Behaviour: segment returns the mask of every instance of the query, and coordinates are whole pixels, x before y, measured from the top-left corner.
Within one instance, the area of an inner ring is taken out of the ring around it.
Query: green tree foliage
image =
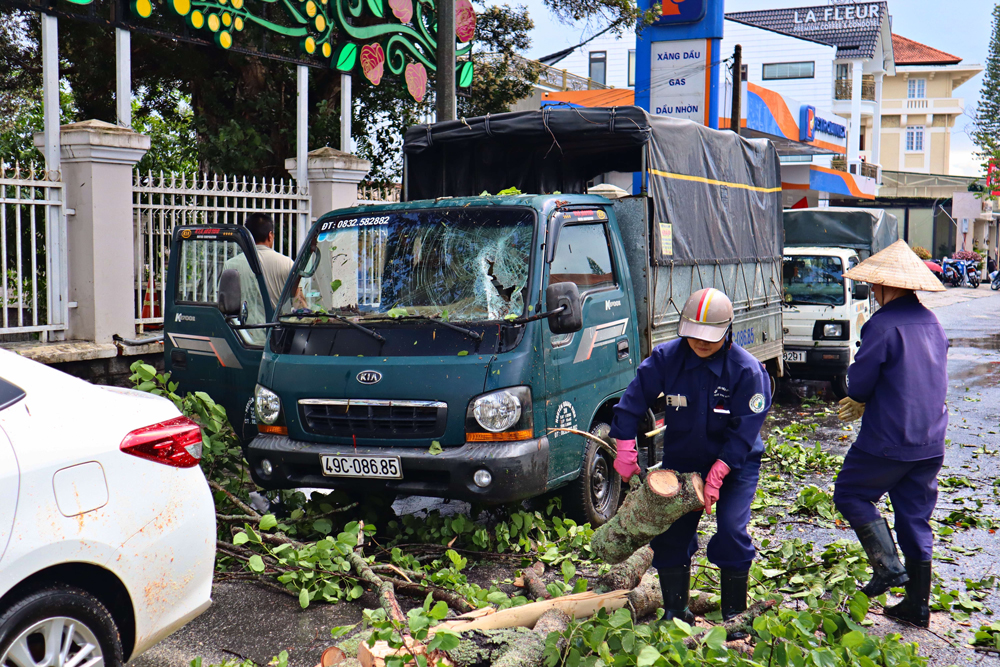
[[[986,68],[976,113],[972,136],[979,150],[978,156],[985,161],[996,154],[1000,147],[1000,4],[993,8],[993,26]]]
[[[132,33],[132,69],[134,98],[133,127],[153,136],[154,148],[139,166],[143,169],[188,171],[194,169],[271,177],[287,177],[283,161],[295,153],[296,68],[293,64],[235,52],[199,46],[136,32]],[[460,117],[507,111],[513,103],[530,95],[538,74],[537,65],[516,56],[530,46],[529,32],[534,25],[525,6],[493,5],[477,0],[477,34],[472,58],[476,74],[468,94],[459,98]],[[40,79],[40,21],[37,13],[0,6],[0,124],[0,149],[31,151],[30,133],[41,130]],[[401,142],[404,129],[427,118],[433,111],[433,77],[428,83],[429,94],[423,103],[413,101],[403,80],[386,76],[378,87],[357,73],[353,78],[354,109],[352,131],[358,154],[372,162],[372,182],[398,181],[401,175]],[[64,18],[60,20],[61,76],[71,95],[66,102],[64,123],[95,118],[115,123],[115,42],[112,28]],[[340,145],[340,74],[332,69],[310,69],[310,148]],[[636,11],[630,0],[546,0],[546,6],[558,16],[625,26],[635,21]],[[158,4],[149,26],[171,32],[178,28],[178,20]],[[251,30],[241,33],[240,44],[253,48],[263,46],[263,31]],[[93,7],[99,16],[110,12],[109,0],[94,0]],[[266,46],[271,52],[285,47],[272,37]],[[295,55],[295,44],[287,44],[288,56]],[[66,11],[80,10],[67,4]]]

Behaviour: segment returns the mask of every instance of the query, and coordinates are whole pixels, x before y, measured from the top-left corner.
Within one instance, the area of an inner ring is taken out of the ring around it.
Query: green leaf
[[[474,69],[472,61],[467,61],[462,63],[458,71],[458,85],[463,88],[467,88],[472,85],[474,74]]]
[[[254,555],[249,559],[248,564],[251,570],[259,573],[265,571],[265,565],[260,555]]]
[[[368,5],[370,9],[375,16],[379,18],[384,18],[384,7],[383,0],[368,0]]]
[[[721,626],[715,626],[705,635],[703,641],[708,647],[714,650],[721,650],[724,646],[726,639],[726,630]]]
[[[568,584],[571,579],[576,575],[576,568],[574,564],[568,559],[563,562],[561,568],[564,579],[564,581]]]
[[[331,282],[331,294],[336,292],[342,286],[342,282],[340,279],[336,279]]]
[[[852,597],[848,605],[851,616],[856,622],[861,622],[868,613],[870,605],[870,600],[863,592],[857,591]]]
[[[235,535],[233,539],[233,545],[241,545],[247,543],[249,539],[248,535],[244,532],[240,532]]]
[[[464,350],[457,352],[457,356],[466,356],[470,353],[468,351]]]
[[[428,649],[432,651],[436,650],[447,651],[453,650],[459,646],[459,638],[456,633],[446,630],[438,630],[429,644]]]
[[[261,518],[259,523],[259,527],[262,531],[266,531],[271,529],[277,526],[277,521],[276,517],[272,514],[266,514]]]
[[[299,602],[300,606],[304,609],[308,607],[310,603],[310,597],[308,589],[303,588],[299,593]]]
[[[860,645],[863,643],[865,636],[861,631],[854,630],[853,631],[846,633],[841,639],[840,643],[847,648],[852,648]]]
[[[395,318],[404,317],[408,315],[407,309],[403,308],[393,308],[385,313],[388,317]]]
[[[654,647],[646,645],[638,654],[636,663],[637,667],[649,667],[662,657],[659,651],[657,651]]]
[[[321,518],[323,519],[318,519],[313,522],[313,528],[315,531],[324,535],[327,535],[331,533],[333,526],[331,519]]]
[[[430,449],[429,447],[428,453],[432,455],[438,455],[444,451],[439,441],[435,440],[431,444]]]

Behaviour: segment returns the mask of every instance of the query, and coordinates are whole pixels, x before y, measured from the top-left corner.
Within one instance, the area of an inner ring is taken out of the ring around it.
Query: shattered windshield
[[[843,275],[843,265],[840,257],[808,256],[785,256],[783,263],[784,291],[786,303],[806,305],[843,305],[845,301],[845,285]]]
[[[481,208],[402,210],[350,216],[326,221],[315,231],[310,252],[301,254],[293,274],[299,276],[299,293],[293,288],[278,310],[279,316],[313,316],[318,313],[332,313],[358,321],[417,316],[456,321],[498,320],[523,315],[535,216],[532,209]]]

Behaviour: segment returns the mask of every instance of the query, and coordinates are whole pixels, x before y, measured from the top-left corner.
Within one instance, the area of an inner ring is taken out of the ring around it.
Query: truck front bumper
[[[506,503],[533,497],[545,492],[548,478],[549,444],[547,437],[510,443],[467,443],[461,447],[445,448],[440,454],[432,455],[424,448],[365,446],[356,447],[320,444],[294,440],[286,436],[260,434],[244,450],[255,482],[265,489],[300,488],[335,488],[339,490],[438,497],[488,503]],[[376,479],[327,476],[322,473],[321,455],[368,456],[398,456],[402,469],[402,479]],[[478,470],[487,470],[492,477],[491,483],[484,488],[474,484],[473,475]],[[265,477],[261,468],[262,459],[269,459],[273,472]]]
[[[837,376],[845,374],[850,364],[850,350],[845,347],[796,347],[787,345],[783,348],[785,353],[784,362],[789,377],[798,379],[829,380]],[[799,362],[789,361],[790,354],[795,352],[805,353],[806,362]]]

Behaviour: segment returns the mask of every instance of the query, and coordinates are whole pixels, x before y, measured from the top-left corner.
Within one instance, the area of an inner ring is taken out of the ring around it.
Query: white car
[[[216,529],[213,499],[199,464],[202,443],[199,429],[166,399],[130,390],[96,386],[0,349],[0,667],[119,667],[209,608],[215,553]]]

